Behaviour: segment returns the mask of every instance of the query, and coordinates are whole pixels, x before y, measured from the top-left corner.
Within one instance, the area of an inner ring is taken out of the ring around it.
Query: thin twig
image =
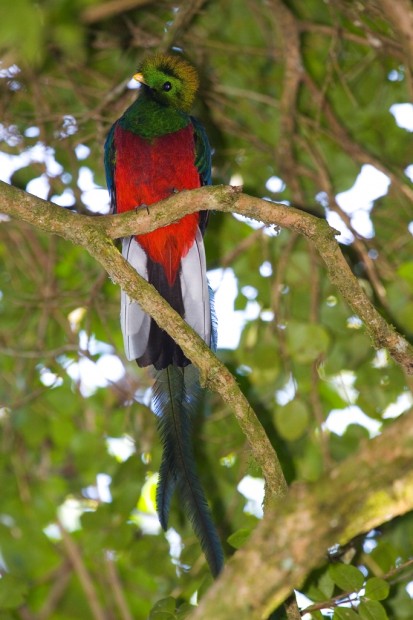
[[[99,598],[91,576],[87,569],[80,552],[72,537],[61,523],[57,520],[57,524],[62,538],[62,542],[67,555],[79,579],[80,584],[83,590],[93,616],[95,620],[107,620],[104,610],[99,601]]]
[[[36,620],[47,620],[55,610],[58,604],[67,589],[72,573],[71,565],[67,562],[62,564],[57,575],[56,576],[51,587],[48,595],[45,599],[43,604],[39,612]]]
[[[128,606],[116,568],[115,562],[111,556],[110,552],[106,552],[105,557],[105,563],[108,580],[122,620],[134,620]]]

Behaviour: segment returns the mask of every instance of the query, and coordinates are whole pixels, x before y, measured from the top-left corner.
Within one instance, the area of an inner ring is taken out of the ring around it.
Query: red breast
[[[199,173],[195,165],[195,145],[192,124],[176,132],[147,140],[123,128],[118,124],[115,130],[115,141],[116,159],[114,176],[117,212],[121,213],[145,205],[150,205],[169,196],[175,191],[200,187]],[[143,235],[136,238],[152,260],[163,265],[169,284],[173,284],[179,269],[181,258],[187,254],[195,239],[200,214],[196,213],[185,216],[177,222]]]

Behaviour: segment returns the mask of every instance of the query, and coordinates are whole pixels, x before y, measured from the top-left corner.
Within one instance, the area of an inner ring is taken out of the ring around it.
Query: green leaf
[[[300,449],[301,454],[297,459],[297,469],[300,478],[309,481],[314,481],[318,480],[323,471],[323,457],[321,452],[320,445],[313,441],[306,441],[304,447]]]
[[[238,549],[242,547],[251,535],[251,529],[247,528],[242,528],[231,534],[227,539],[227,541],[233,548]]]
[[[369,438],[369,433],[366,428],[358,424],[350,424],[342,435],[338,435],[334,433],[331,433],[330,438],[330,449],[333,456],[338,461],[348,457],[348,456],[356,451],[361,441]]]
[[[373,549],[370,555],[375,563],[377,563],[383,572],[387,572],[392,569],[395,565],[398,557],[398,553],[396,548],[389,542],[385,541],[379,541],[379,543],[375,549]]]
[[[345,592],[357,592],[362,588],[364,581],[364,575],[360,570],[353,566],[340,563],[329,566],[329,574],[336,585]]]
[[[365,596],[370,599],[378,601],[386,599],[388,597],[390,589],[389,583],[383,579],[377,577],[373,577],[367,580],[365,588]]]
[[[349,608],[341,607],[339,607],[334,611],[333,620],[360,620],[359,616],[353,609]]]
[[[312,611],[311,614],[311,620],[324,620],[325,616],[323,616],[321,612],[317,610],[318,611]]]
[[[281,436],[288,441],[294,441],[300,438],[306,431],[308,427],[310,419],[310,416],[308,408],[302,400],[295,399],[282,407],[278,407],[275,412],[275,424]]]
[[[308,589],[305,593],[312,601],[319,602],[332,598],[334,591],[335,585],[328,571],[327,567],[322,573],[315,583],[310,583]]]
[[[408,282],[412,287],[413,285],[413,261],[408,261],[402,264],[401,264],[397,271],[398,275]]]
[[[334,590],[334,583],[327,569],[321,576],[318,582],[318,586],[320,590],[324,595],[324,599],[332,597]]]
[[[27,584],[26,584],[13,576],[9,574],[4,574],[0,579],[0,609],[13,609],[22,605],[25,599],[27,591]]]
[[[301,323],[296,321],[289,321],[286,332],[288,347],[290,355],[299,363],[309,363],[315,360],[322,354],[327,352],[330,342],[330,338],[326,330],[321,325]]]
[[[152,609],[150,613],[149,620],[170,620],[175,618],[176,600],[172,597],[166,597],[156,602]]]
[[[177,620],[183,620],[188,617],[190,613],[194,612],[195,608],[194,606],[188,603],[182,603],[184,604],[180,605],[176,615]]]
[[[32,3],[27,0],[19,0],[21,1],[11,3],[3,14],[0,23],[0,39],[2,45],[7,44],[18,48],[18,55],[19,61],[23,59],[32,65],[39,64],[45,51],[43,43],[44,14],[41,7],[36,3]]]
[[[382,604],[377,601],[371,600],[369,601],[362,601],[359,606],[359,615],[362,620],[388,620],[387,614]]]

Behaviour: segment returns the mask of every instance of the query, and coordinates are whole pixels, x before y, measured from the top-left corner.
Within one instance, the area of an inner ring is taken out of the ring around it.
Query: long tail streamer
[[[158,426],[163,447],[163,452],[157,491],[157,510],[161,525],[166,531],[172,495],[176,488],[185,511],[199,540],[213,575],[217,577],[223,566],[223,552],[218,534],[214,525],[209,507],[196,470],[191,438],[191,415],[196,408],[201,390],[199,383],[197,370],[191,365],[180,367],[170,365],[157,373],[153,394],[153,407],[158,419]]]

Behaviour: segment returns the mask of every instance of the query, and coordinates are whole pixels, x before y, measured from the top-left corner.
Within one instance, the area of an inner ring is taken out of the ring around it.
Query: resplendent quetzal
[[[138,98],[112,126],[105,143],[105,166],[112,211],[119,213],[150,205],[178,191],[192,189],[211,183],[211,151],[204,128],[189,112],[198,87],[197,71],[180,56],[160,54],[146,58],[135,77],[141,84]],[[180,347],[133,301],[122,290],[121,297],[121,325],[127,358],[142,367],[152,365],[156,370],[152,407],[157,417],[163,448],[157,491],[157,511],[162,527],[166,530],[172,493],[176,490],[198,538],[214,576],[220,572],[223,564],[223,552],[195,466],[191,437],[191,415],[197,405],[201,390],[196,369],[185,356]],[[208,217],[207,211],[183,216],[181,220],[146,234],[124,238],[122,242],[122,254],[142,277],[147,279],[208,345],[214,348],[216,340],[210,293],[207,280],[203,237]]]

